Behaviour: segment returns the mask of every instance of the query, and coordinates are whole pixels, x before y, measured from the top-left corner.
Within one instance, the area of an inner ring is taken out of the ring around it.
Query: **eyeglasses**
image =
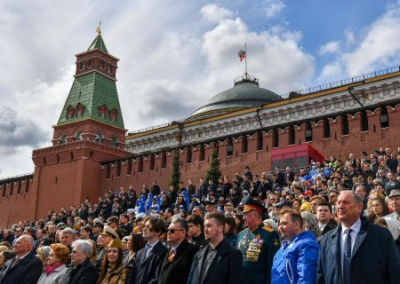
[[[184,231],[181,229],[168,229],[167,232],[173,234],[177,231]]]

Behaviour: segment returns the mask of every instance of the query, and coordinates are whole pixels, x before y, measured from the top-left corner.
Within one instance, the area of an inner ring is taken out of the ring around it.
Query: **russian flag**
[[[240,63],[245,57],[246,59],[246,48],[244,47],[243,49],[238,52],[238,55],[240,59]]]

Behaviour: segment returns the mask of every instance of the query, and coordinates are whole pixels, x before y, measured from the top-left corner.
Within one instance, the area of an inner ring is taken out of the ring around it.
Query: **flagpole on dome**
[[[245,54],[245,76],[246,80],[248,79],[247,64],[247,44],[245,41],[245,48],[244,46]]]

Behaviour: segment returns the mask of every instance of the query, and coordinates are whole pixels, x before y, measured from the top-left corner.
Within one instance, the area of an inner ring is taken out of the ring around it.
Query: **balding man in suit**
[[[32,236],[27,235],[23,235],[18,238],[14,244],[13,251],[16,255],[15,257],[6,262],[5,266],[2,271],[0,275],[0,284],[17,283],[32,284],[36,284],[41,275],[43,271],[43,265],[41,260],[40,260],[31,252],[33,247],[33,240]]]

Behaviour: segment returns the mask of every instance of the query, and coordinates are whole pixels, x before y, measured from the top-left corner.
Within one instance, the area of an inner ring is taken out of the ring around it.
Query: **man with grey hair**
[[[41,261],[31,252],[33,247],[33,240],[32,236],[26,235],[21,235],[15,242],[13,247],[13,251],[16,255],[15,257],[6,262],[6,263],[0,274],[0,284],[19,283],[36,284],[41,275],[43,271],[43,265]]]
[[[90,261],[93,253],[93,247],[92,243],[88,240],[77,240],[72,243],[71,259],[71,263],[73,267],[70,274],[70,279],[69,284],[89,284],[96,283],[98,275],[94,266]]]
[[[172,219],[167,231],[167,240],[170,246],[169,252],[161,263],[158,279],[159,284],[163,283],[186,284],[188,279],[189,273],[193,260],[194,256],[198,250],[196,246],[189,243],[186,239],[188,228],[187,222],[183,218],[176,214]]]
[[[317,283],[340,283],[344,284],[357,283],[369,284],[382,283],[399,283],[400,275],[400,256],[398,252],[391,233],[385,228],[369,223],[361,214],[363,209],[362,198],[356,193],[350,190],[345,190],[340,193],[337,203],[337,213],[340,223],[337,228],[328,232],[321,240],[321,246],[317,274]]]
[[[75,232],[70,228],[66,228],[61,231],[59,236],[60,238],[60,243],[68,247],[70,250],[71,252],[71,244],[73,243],[75,236]]]

